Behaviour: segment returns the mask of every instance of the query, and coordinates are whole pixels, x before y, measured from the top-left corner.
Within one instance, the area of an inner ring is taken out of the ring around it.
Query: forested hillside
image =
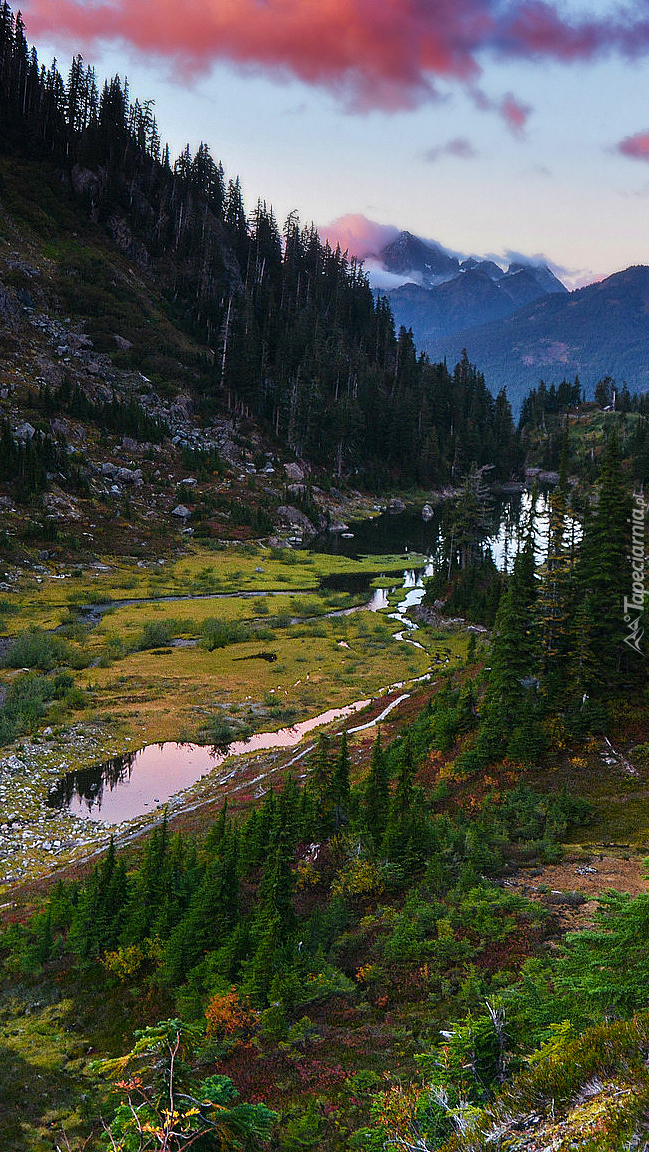
[[[41,65],[6,2],[0,10],[0,487],[0,1147],[3,1152],[645,1152],[649,1109],[649,745],[644,568],[649,440],[646,401],[604,375],[587,405],[578,379],[529,392],[516,429],[504,390],[493,396],[465,351],[454,368],[430,361],[371,291],[362,267],[292,215],[281,225],[263,199],[248,213],[241,187],[204,144],[173,159],[160,136],[152,101],[135,99],[119,76],[105,82],[77,55],[67,76]],[[397,544],[360,555],[361,520],[387,509]],[[400,538],[405,497],[416,507],[417,552]],[[143,800],[141,752],[160,757]],[[496,513],[492,479],[509,497]]]
[[[22,23],[4,4],[0,26],[0,141],[5,157],[39,161],[40,175],[83,221],[98,225],[107,245],[117,246],[140,272],[162,289],[169,318],[199,343],[193,385],[202,418],[224,411],[253,418],[295,452],[329,468],[338,478],[352,474],[375,486],[391,481],[432,485],[458,478],[476,464],[494,463],[498,477],[507,478],[521,467],[520,451],[505,394],[494,400],[479,373],[464,363],[454,372],[419,355],[406,331],[396,334],[387,302],[374,300],[366,276],[354,260],[320,240],[313,226],[304,226],[293,213],[281,226],[262,199],[247,216],[239,179],[229,178],[204,143],[192,157],[187,147],[173,163],[161,140],[151,100],[132,100],[127,84],[116,76],[100,85],[92,69],[76,56],[65,80],[54,64],[46,70],[26,42]],[[90,264],[62,244],[53,256],[61,307],[86,322],[86,332],[98,353],[110,353],[123,369],[142,367],[141,337],[129,327],[128,316],[116,315],[109,268],[102,269],[100,252]],[[25,186],[16,185],[14,168],[12,182],[0,185],[3,210],[44,243],[48,235],[47,209],[30,206],[31,169],[24,169]],[[160,382],[174,388],[174,364],[158,354],[154,370]],[[118,331],[123,344],[116,350],[113,332]]]

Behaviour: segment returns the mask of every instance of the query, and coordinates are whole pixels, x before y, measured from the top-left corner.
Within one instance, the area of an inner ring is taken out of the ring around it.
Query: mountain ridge
[[[578,376],[587,395],[592,395],[597,381],[607,375],[627,384],[632,391],[645,392],[649,389],[649,266],[638,264],[565,295],[554,294],[534,300],[509,316],[488,324],[471,326],[454,334],[424,342],[424,348],[434,358],[452,357],[454,349],[466,348],[471,359],[477,359],[491,389],[506,386],[512,406],[517,410],[524,395],[542,379],[549,384]]]

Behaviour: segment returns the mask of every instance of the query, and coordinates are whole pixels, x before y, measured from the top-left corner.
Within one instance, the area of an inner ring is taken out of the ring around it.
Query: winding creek
[[[213,774],[215,787],[226,787],[238,773],[238,758],[257,752],[269,752],[296,747],[314,729],[352,716],[372,703],[369,699],[354,701],[345,707],[329,710],[286,729],[255,734],[246,740],[235,741],[222,752],[208,746],[170,742],[146,747],[94,766],[68,773],[51,789],[47,805],[75,816],[111,825],[151,813],[208,774]],[[386,514],[353,526],[354,530],[319,541],[316,549],[354,555],[418,554],[429,558],[423,565],[404,569],[400,583],[371,590],[372,575],[354,578],[334,577],[324,581],[322,586],[347,591],[366,591],[371,599],[359,607],[333,611],[325,615],[334,616],[362,610],[387,611],[400,591],[401,597],[389,616],[401,627],[392,635],[396,641],[413,644],[425,651],[414,635],[418,626],[407,615],[409,609],[420,603],[425,593],[425,579],[434,572],[443,542],[441,509],[437,509],[426,522],[419,513]],[[497,566],[508,569],[518,547],[531,501],[527,494],[502,502],[494,517],[491,536],[484,535]],[[547,502],[542,498],[537,506],[536,534],[539,546],[547,527]],[[377,718],[348,731],[362,731],[381,721],[407,694],[390,703]],[[97,620],[108,609],[96,605],[91,611]],[[376,696],[407,686],[401,684],[380,690]],[[197,597],[175,596],[160,598],[180,601]],[[246,591],[235,594],[244,598],[260,594]],[[290,764],[305,756],[311,749],[304,749]],[[208,598],[220,599],[223,594],[214,594]],[[127,604],[147,601],[123,601]]]

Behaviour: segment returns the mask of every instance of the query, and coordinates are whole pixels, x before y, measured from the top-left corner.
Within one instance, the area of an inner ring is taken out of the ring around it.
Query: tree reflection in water
[[[130,778],[137,752],[129,752],[98,765],[69,772],[51,789],[47,801],[48,807],[59,809],[64,808],[68,809],[76,797],[84,801],[90,813],[95,806],[100,808],[105,790],[112,791]]]

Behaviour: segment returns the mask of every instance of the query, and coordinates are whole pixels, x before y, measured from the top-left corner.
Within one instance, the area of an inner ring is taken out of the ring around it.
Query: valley
[[[80,859],[115,831],[124,836],[125,826],[100,828],[43,810],[47,793],[62,775],[123,754],[127,749],[169,741],[228,744],[239,736],[299,723],[328,709],[345,708],[353,699],[385,693],[391,684],[427,675],[432,664],[459,658],[467,641],[460,635],[421,630],[421,647],[394,642],[398,626],[382,612],[361,611],[368,598],[319,589],[323,577],[366,578],[369,593],[374,571],[395,582],[417,557],[367,557],[363,560],[250,546],[215,553],[194,548],[186,559],[141,567],[112,560],[81,576],[63,572],[15,582],[6,645],[37,627],[46,664],[48,637],[71,637],[80,667],[64,698],[51,704],[42,721],[46,735],[19,748],[3,765],[11,781],[0,798],[5,860],[12,863],[4,885],[37,875],[39,867]],[[232,790],[215,781],[196,786],[214,790],[216,800]],[[185,796],[173,806],[191,804],[196,797]],[[92,605],[102,613],[92,621]]]
[[[281,224],[266,199],[247,209],[242,184],[202,142],[173,158],[158,131],[153,101],[135,97],[119,74],[102,84],[80,54],[66,79],[28,47],[21,16],[0,5],[0,1146],[3,1152],[636,1152],[645,1147],[649,1098],[649,724],[645,599],[649,410],[644,373],[646,268],[641,265],[569,294],[542,260],[462,258],[404,232],[383,250],[386,274],[419,279],[387,297],[375,293],[360,259],[290,211]],[[528,112],[509,95],[496,107],[474,89],[470,99],[508,118],[518,148]],[[431,147],[427,162],[476,158],[468,140]]]

